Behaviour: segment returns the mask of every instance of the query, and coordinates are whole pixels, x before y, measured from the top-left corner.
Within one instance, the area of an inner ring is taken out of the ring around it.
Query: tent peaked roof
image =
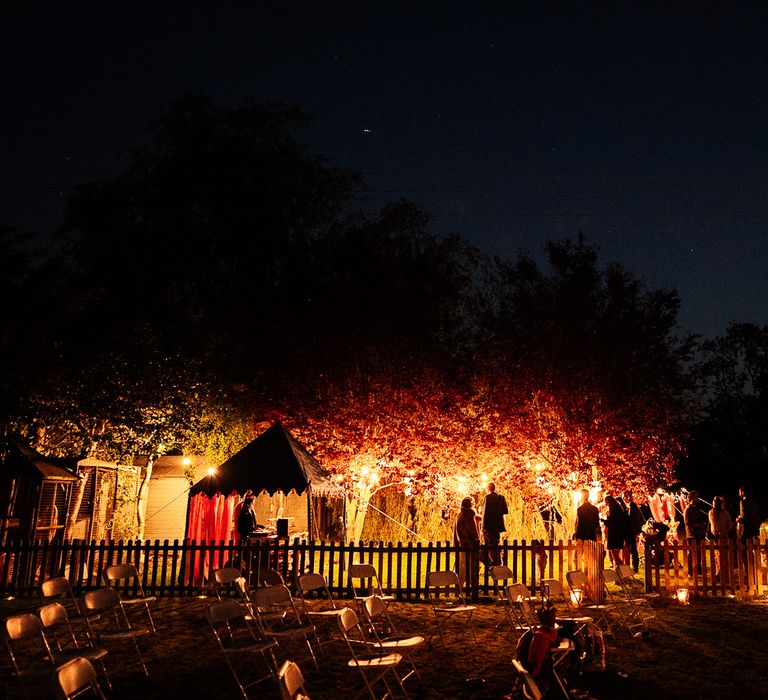
[[[206,476],[191,487],[190,496],[202,492],[210,496],[217,492],[228,494],[234,491],[244,493],[249,489],[255,493],[265,489],[271,494],[279,490],[287,494],[292,488],[299,494],[308,488],[317,495],[343,496],[343,490],[331,480],[328,474],[320,465],[281,423],[277,422],[266,431],[220,465],[213,476]]]

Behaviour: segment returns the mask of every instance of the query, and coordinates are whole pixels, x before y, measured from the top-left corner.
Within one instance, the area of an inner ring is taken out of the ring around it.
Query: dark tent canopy
[[[344,493],[338,484],[334,483],[322,467],[279,421],[265,432],[220,465],[214,475],[204,477],[190,488],[190,497],[202,492],[211,497],[217,492],[228,494],[234,491],[243,494],[249,490],[257,493],[263,490],[273,494],[278,490],[288,494],[293,488],[298,495],[308,489],[316,496],[327,496],[343,498]]]

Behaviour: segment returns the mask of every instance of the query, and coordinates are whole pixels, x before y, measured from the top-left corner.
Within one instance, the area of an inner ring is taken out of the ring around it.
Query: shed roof
[[[38,478],[73,482],[79,479],[75,471],[77,463],[77,458],[69,458],[47,457],[38,452],[21,438],[15,438],[10,441],[9,457],[6,461],[6,466],[12,469],[28,469]]]

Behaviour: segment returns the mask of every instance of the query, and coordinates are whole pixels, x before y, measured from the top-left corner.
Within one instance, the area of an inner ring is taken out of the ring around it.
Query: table
[[[558,646],[551,648],[552,662],[552,673],[554,678],[563,694],[564,698],[569,699],[570,695],[559,672],[559,666],[567,657],[569,653],[575,650],[575,645],[572,639],[566,638],[562,638]]]

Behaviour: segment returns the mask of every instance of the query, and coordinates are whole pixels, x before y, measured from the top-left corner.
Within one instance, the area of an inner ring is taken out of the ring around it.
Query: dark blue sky
[[[433,214],[435,232],[458,232],[487,252],[510,257],[525,249],[538,257],[545,241],[582,233],[601,250],[603,262],[618,261],[653,287],[677,287],[682,298],[681,322],[685,328],[710,336],[722,333],[730,320],[768,324],[768,5],[741,3],[569,3],[339,2],[119,3],[74,2],[31,4],[5,14],[0,30],[3,106],[0,163],[0,221],[27,229],[49,230],[56,224],[69,187],[119,171],[131,149],[149,140],[148,126],[165,104],[184,91],[205,92],[222,105],[278,101],[302,105],[315,121],[305,138],[311,148],[361,172],[370,187],[371,206],[406,196]]]

